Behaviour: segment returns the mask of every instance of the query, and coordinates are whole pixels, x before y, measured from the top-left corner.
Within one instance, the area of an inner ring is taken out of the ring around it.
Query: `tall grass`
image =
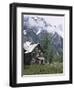
[[[23,73],[24,75],[28,75],[39,74],[52,74],[63,73],[63,63],[52,63],[54,64],[50,64],[40,65],[36,64],[32,65],[25,65]]]

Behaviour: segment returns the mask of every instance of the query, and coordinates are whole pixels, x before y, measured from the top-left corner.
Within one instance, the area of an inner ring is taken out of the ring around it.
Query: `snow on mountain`
[[[37,36],[41,31],[41,30],[40,28],[36,34]]]
[[[26,30],[23,30],[23,34],[26,35],[27,34]]]
[[[52,22],[49,22],[49,23],[44,20],[44,18],[40,17],[36,17],[31,16],[27,17],[23,17],[25,18],[24,21],[24,26],[25,24],[28,28],[32,29],[33,28],[35,28],[36,26],[37,30],[35,29],[33,29],[33,33],[34,31],[36,34],[37,35],[43,31],[41,30],[45,30],[49,33],[50,33],[54,34],[55,32],[59,34],[63,39],[64,35],[63,37],[62,25],[61,24],[57,26],[55,25],[51,25],[50,23]],[[25,30],[24,33],[25,34],[26,34]]]

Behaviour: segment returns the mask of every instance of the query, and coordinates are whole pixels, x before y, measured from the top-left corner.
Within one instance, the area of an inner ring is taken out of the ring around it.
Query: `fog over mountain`
[[[24,42],[28,41],[34,43],[40,43],[41,45],[41,40],[48,35],[51,34],[52,36],[53,47],[56,52],[57,50],[57,53],[60,53],[60,51],[63,52],[63,39],[64,37],[63,30],[64,32],[63,28],[62,23],[59,23],[57,26],[57,23],[53,24],[50,22],[49,23],[47,19],[43,17],[33,16],[23,16],[23,42]]]

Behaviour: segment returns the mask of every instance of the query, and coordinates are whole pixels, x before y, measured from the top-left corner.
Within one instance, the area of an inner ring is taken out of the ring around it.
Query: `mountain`
[[[54,35],[55,31],[57,33],[63,38],[63,36],[62,25],[60,23],[58,26],[54,25],[49,24],[51,23],[46,22],[44,18],[40,17],[26,16],[25,15],[23,22],[24,22],[23,26],[23,30],[30,29],[28,30],[33,30],[33,32],[34,32],[38,35],[40,32],[44,30],[48,32],[49,33],[53,33]]]
[[[55,31],[55,33],[52,38],[52,43],[54,44],[52,44],[54,49],[56,53],[60,54],[63,53],[63,38],[60,37],[62,36],[59,36]]]
[[[59,26],[53,25],[49,24],[51,23],[46,22],[44,18],[40,17],[26,16],[25,15],[23,22],[24,23],[23,26],[23,42],[24,42],[28,41],[34,43],[34,44],[39,43],[41,44],[41,40],[42,40],[47,36],[50,34],[51,34],[52,38],[52,45],[54,49],[54,52],[58,54],[59,55],[61,53],[63,53],[63,38],[62,27],[60,24]]]
[[[33,43],[38,43],[39,42],[39,38],[37,37],[36,33],[35,33],[31,30],[26,30],[26,33],[28,34],[24,35],[24,38],[27,38],[23,40],[25,41],[23,42],[28,41],[29,41]]]

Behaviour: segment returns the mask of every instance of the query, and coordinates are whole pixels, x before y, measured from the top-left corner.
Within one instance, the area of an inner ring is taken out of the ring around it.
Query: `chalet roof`
[[[26,51],[25,53],[29,53],[32,52],[39,43],[35,44],[30,43],[32,42],[27,41],[23,44],[25,45],[23,46]]]

